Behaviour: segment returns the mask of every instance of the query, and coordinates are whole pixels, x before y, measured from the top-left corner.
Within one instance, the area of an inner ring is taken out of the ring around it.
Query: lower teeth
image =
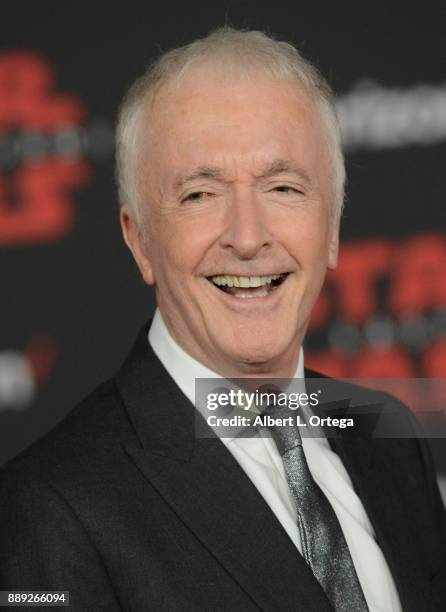
[[[239,298],[246,299],[258,297],[266,297],[279,286],[281,285],[286,275],[281,275],[280,278],[260,287],[243,288],[239,288],[226,286],[217,286],[220,290],[233,296]]]
[[[237,290],[233,292],[234,297],[243,298],[264,297],[268,295],[269,294],[268,290],[267,290],[263,288],[256,291],[246,292],[242,290]]]

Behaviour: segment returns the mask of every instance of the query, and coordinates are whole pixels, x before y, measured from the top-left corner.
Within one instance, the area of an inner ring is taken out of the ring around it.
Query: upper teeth
[[[269,283],[273,280],[279,279],[282,275],[262,276],[255,276],[251,277],[245,276],[241,276],[225,275],[223,276],[213,276],[211,279],[213,283],[220,286],[239,287],[249,288],[250,287],[259,287],[265,285]]]

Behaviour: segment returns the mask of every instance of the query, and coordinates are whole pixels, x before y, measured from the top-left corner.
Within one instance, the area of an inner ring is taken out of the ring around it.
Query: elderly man
[[[56,429],[4,469],[0,488],[1,586],[3,590],[69,590],[72,610],[200,610],[399,611],[442,610],[446,608],[446,522],[426,444],[412,436],[397,440],[373,439],[364,425],[355,438],[300,437],[297,426],[268,438],[259,432],[251,437],[196,436],[194,402],[195,378],[299,379],[317,376],[304,370],[302,342],[327,270],[336,267],[345,169],[331,90],[319,73],[291,46],[256,32],[239,32],[226,27],[161,57],[131,88],[123,103],[118,126],[117,160],[123,234],[146,283],[155,287],[158,308],[152,322],[144,328],[119,373],[92,393]],[[394,405],[412,428],[413,418],[395,401]]]

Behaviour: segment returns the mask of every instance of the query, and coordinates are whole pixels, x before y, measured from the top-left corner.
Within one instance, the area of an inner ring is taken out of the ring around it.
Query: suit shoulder
[[[0,484],[3,479],[10,479],[31,482],[54,477],[58,474],[65,478],[69,473],[87,471],[94,466],[95,458],[108,453],[119,444],[120,439],[124,443],[132,436],[131,427],[116,388],[114,377],[100,385],[71,410],[54,428],[6,464],[0,472]]]
[[[315,386],[316,382],[318,386],[327,391],[335,399],[350,399],[355,403],[366,404],[380,406],[387,409],[390,408],[394,411],[399,412],[406,415],[410,418],[415,418],[409,407],[405,405],[402,401],[390,393],[367,385],[367,380],[361,381],[361,384],[345,379],[337,379],[313,370],[305,369],[305,375],[306,381],[311,380],[311,386]]]
[[[399,439],[416,439],[424,436],[421,425],[416,416],[406,404],[394,395],[380,388],[380,381],[362,380],[335,379],[310,370],[306,370],[306,387],[318,393],[320,410],[326,415],[350,417],[354,419],[355,426],[349,433],[353,436],[361,435],[375,440],[392,438]],[[382,385],[386,389],[385,380]]]

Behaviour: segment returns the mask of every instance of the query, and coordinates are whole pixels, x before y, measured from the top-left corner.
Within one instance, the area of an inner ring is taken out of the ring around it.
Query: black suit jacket
[[[118,374],[95,391],[69,414],[52,432],[2,469],[0,480],[0,590],[70,590],[72,611],[225,610],[246,612],[250,610],[324,612],[332,609],[325,595],[288,536],[252,483],[219,440],[195,438],[194,410],[148,346],[146,326]],[[361,437],[343,435],[329,442],[342,459],[367,512],[395,581],[405,612],[446,610],[446,523],[426,442],[414,439],[372,440],[365,424]],[[411,422],[409,414],[394,401],[395,406]]]

